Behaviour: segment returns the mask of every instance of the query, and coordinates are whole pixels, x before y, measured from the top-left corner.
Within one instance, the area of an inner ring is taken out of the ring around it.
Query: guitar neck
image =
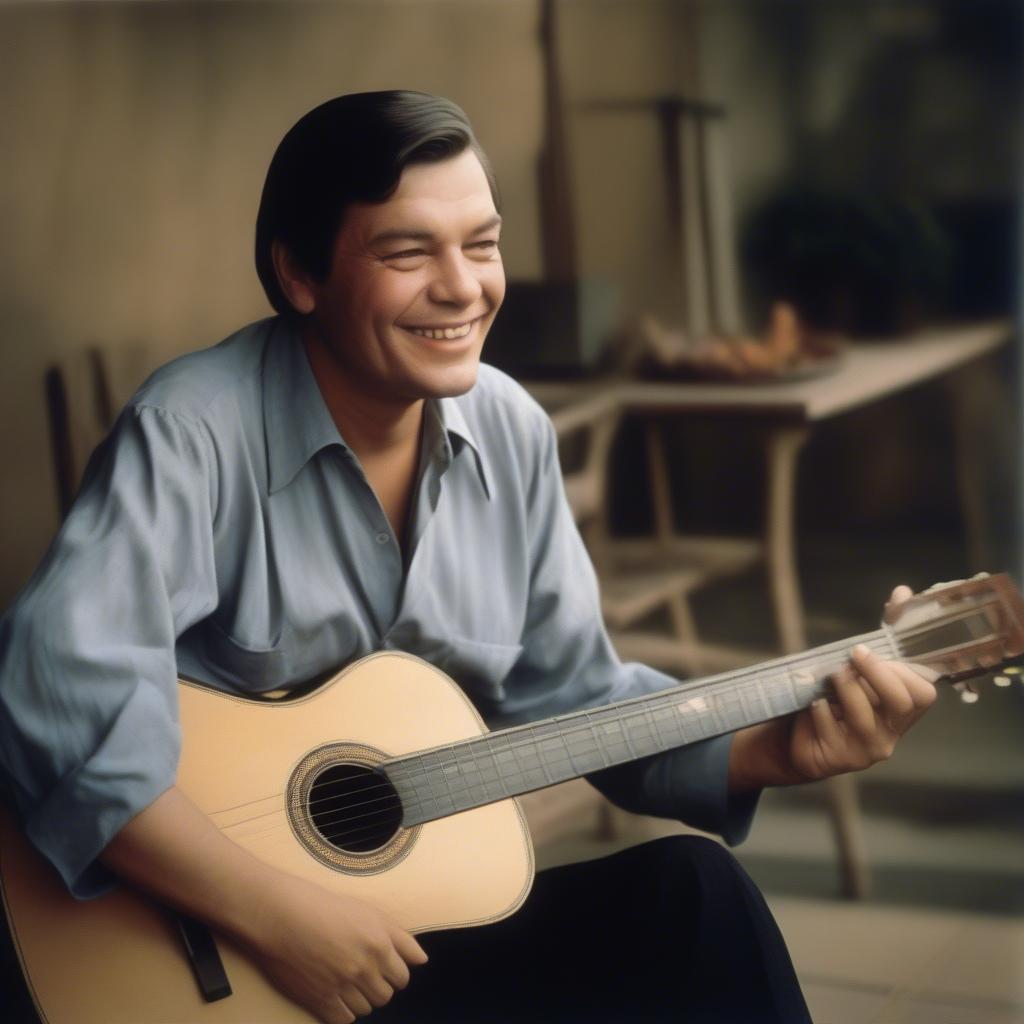
[[[511,728],[386,762],[383,766],[403,801],[403,825],[408,827],[569,780],[798,711],[826,692],[828,676],[845,663],[851,646],[862,643],[889,660],[901,657],[891,631],[883,629],[752,667],[693,681],[648,695]]]

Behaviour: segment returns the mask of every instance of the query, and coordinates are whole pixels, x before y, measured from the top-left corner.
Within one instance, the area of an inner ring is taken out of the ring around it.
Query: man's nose
[[[437,271],[430,285],[429,294],[433,301],[466,307],[476,301],[482,293],[482,287],[472,265],[465,255],[460,252],[446,255],[437,263]]]

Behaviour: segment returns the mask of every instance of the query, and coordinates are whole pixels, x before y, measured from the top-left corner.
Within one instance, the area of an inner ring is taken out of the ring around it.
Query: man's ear
[[[316,306],[315,293],[311,287],[308,274],[298,266],[289,248],[279,240],[274,240],[271,249],[274,269],[280,287],[285,296],[297,313],[304,315],[312,313]]]

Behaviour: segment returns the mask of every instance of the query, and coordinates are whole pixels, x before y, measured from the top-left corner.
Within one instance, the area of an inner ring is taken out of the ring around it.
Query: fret
[[[534,743],[534,753],[538,764],[545,778],[547,785],[551,785],[556,781],[552,775],[547,762],[542,752],[540,743],[537,739]]]
[[[607,756],[610,764],[618,763],[623,759],[631,759],[636,756],[632,746],[629,741],[628,731],[618,719],[611,719],[602,722],[600,727],[603,738],[603,744],[608,752]]]
[[[523,768],[517,746],[513,744],[509,734],[504,734],[505,749],[504,753],[515,774],[513,778],[517,779],[512,788],[516,791],[523,791],[529,787],[529,781],[527,773]]]
[[[767,691],[766,702],[770,709],[769,717],[774,718],[790,713],[793,709],[782,690],[780,676],[776,675],[764,681]]]
[[[398,762],[389,769],[387,773],[399,796],[403,811],[403,823],[407,823],[413,820],[419,820],[425,809],[416,784],[416,770],[414,766],[402,762]]]
[[[820,684],[817,672],[810,669],[798,669],[791,673],[789,677],[790,686],[793,698],[793,702],[791,710],[795,711],[808,707],[815,698],[823,693],[823,688]]]
[[[517,760],[520,765],[520,771],[526,786],[526,791],[546,787],[550,782],[543,761],[540,757],[536,742],[532,740],[518,739],[514,747]],[[528,744],[529,762],[526,769],[522,768],[524,749]]]
[[[708,738],[716,732],[711,720],[714,713],[713,701],[709,698],[701,696],[700,714],[695,708],[691,721],[700,739]]]
[[[446,748],[445,762],[443,770],[446,783],[453,803],[458,810],[470,805],[469,794],[470,778],[468,772],[468,767],[462,748],[453,744]]]
[[[519,768],[515,752],[506,741],[505,749],[492,744],[492,754],[500,777],[511,792],[520,792],[522,783],[522,773]]]
[[[519,767],[519,775],[522,780],[522,792],[527,793],[531,790],[541,790],[549,782],[538,757],[537,744],[531,739],[519,738],[513,743],[511,738],[506,738],[510,748],[515,754],[516,763]]]
[[[790,712],[798,710],[800,706],[799,698],[793,672],[786,672],[783,678],[788,691],[790,703],[789,707]]]
[[[741,694],[742,692],[739,687],[731,689],[723,689],[718,699],[718,706],[719,722],[724,733],[747,725],[747,720]]]
[[[461,772],[457,754],[453,746],[448,746],[443,752],[438,755],[438,768],[440,777],[447,791],[447,800],[454,809],[458,809],[459,803],[457,796],[457,788],[461,780]]]
[[[501,777],[498,765],[486,737],[481,740],[474,741],[473,745],[477,748],[476,752],[477,774],[478,778],[477,783],[487,802],[502,798],[508,795],[504,781]]]
[[[440,789],[439,781],[443,781],[443,772],[440,765],[440,758],[436,750],[423,757],[424,773],[436,810],[440,814],[446,813],[450,805],[450,801],[444,791]]]
[[[429,767],[425,762],[426,755],[422,755],[411,767],[409,775],[413,785],[420,813],[426,817],[439,813],[441,809],[431,778]]]
[[[705,723],[705,716],[710,706],[708,698],[703,693],[693,693],[676,705],[677,715],[681,729],[681,742],[693,742],[706,737],[709,733]]]
[[[574,763],[578,768],[581,764],[584,773],[597,770],[610,765],[607,752],[599,740],[593,720],[593,712],[586,711],[579,725],[574,727],[569,735],[570,754]]]
[[[741,720],[744,726],[756,722],[757,720],[754,713],[751,700],[751,689],[749,685],[741,685],[736,688],[736,694],[737,704],[739,708],[738,719]]]
[[[631,709],[626,724],[627,731],[630,735],[630,742],[638,756],[646,756],[657,751],[657,745],[656,738],[651,730],[644,707],[637,709]]]
[[[709,714],[701,721],[709,725],[708,734],[718,735],[728,731],[728,727],[723,719],[721,711],[721,702],[719,696],[715,694],[708,694],[707,697],[708,710]]]
[[[657,714],[658,706],[653,704],[649,707],[648,712],[645,716],[649,724],[651,732],[653,752],[660,752],[667,749],[668,745],[666,744],[662,728],[662,718]]]
[[[481,801],[478,800],[478,789],[480,773],[477,754],[478,750],[476,741],[461,743],[458,748],[462,751],[464,777],[466,786],[465,807],[478,805]]]
[[[751,688],[757,699],[761,707],[761,711],[758,716],[763,720],[767,720],[773,717],[773,712],[765,693],[764,682],[762,678],[758,677],[752,683]]]
[[[559,733],[555,732],[544,736],[539,741],[539,747],[540,757],[545,766],[547,773],[553,782],[559,782],[572,777],[571,766],[571,759],[564,739]]]

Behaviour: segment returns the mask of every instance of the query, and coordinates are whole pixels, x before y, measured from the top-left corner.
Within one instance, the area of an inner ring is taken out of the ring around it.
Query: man
[[[369,1014],[395,1020],[806,1020],[806,1011],[783,944],[757,891],[725,851],[704,839],[654,843],[603,862],[542,873],[524,910],[498,926],[413,938],[372,905],[327,892],[266,865],[223,836],[175,785],[177,673],[237,692],[259,692],[309,680],[379,648],[403,649],[428,659],[458,679],[492,724],[507,725],[657,690],[674,681],[643,666],[619,664],[602,629],[595,579],[564,501],[551,423],[514,382],[479,363],[483,341],[503,298],[497,195],[491,172],[462,111],[448,101],[418,93],[371,93],[331,100],[302,118],[283,139],[268,173],[257,224],[257,269],[278,315],[161,369],[134,397],[90,466],[79,500],[47,559],[0,627],[0,758],[29,836],[79,896],[99,891],[113,873],[236,938],[273,983],[321,1021],[338,1024]],[[738,842],[764,785],[821,778],[878,761],[935,696],[933,688],[913,671],[860,650],[835,683],[835,698],[798,715],[602,773],[593,781],[625,806],[688,820]]]

